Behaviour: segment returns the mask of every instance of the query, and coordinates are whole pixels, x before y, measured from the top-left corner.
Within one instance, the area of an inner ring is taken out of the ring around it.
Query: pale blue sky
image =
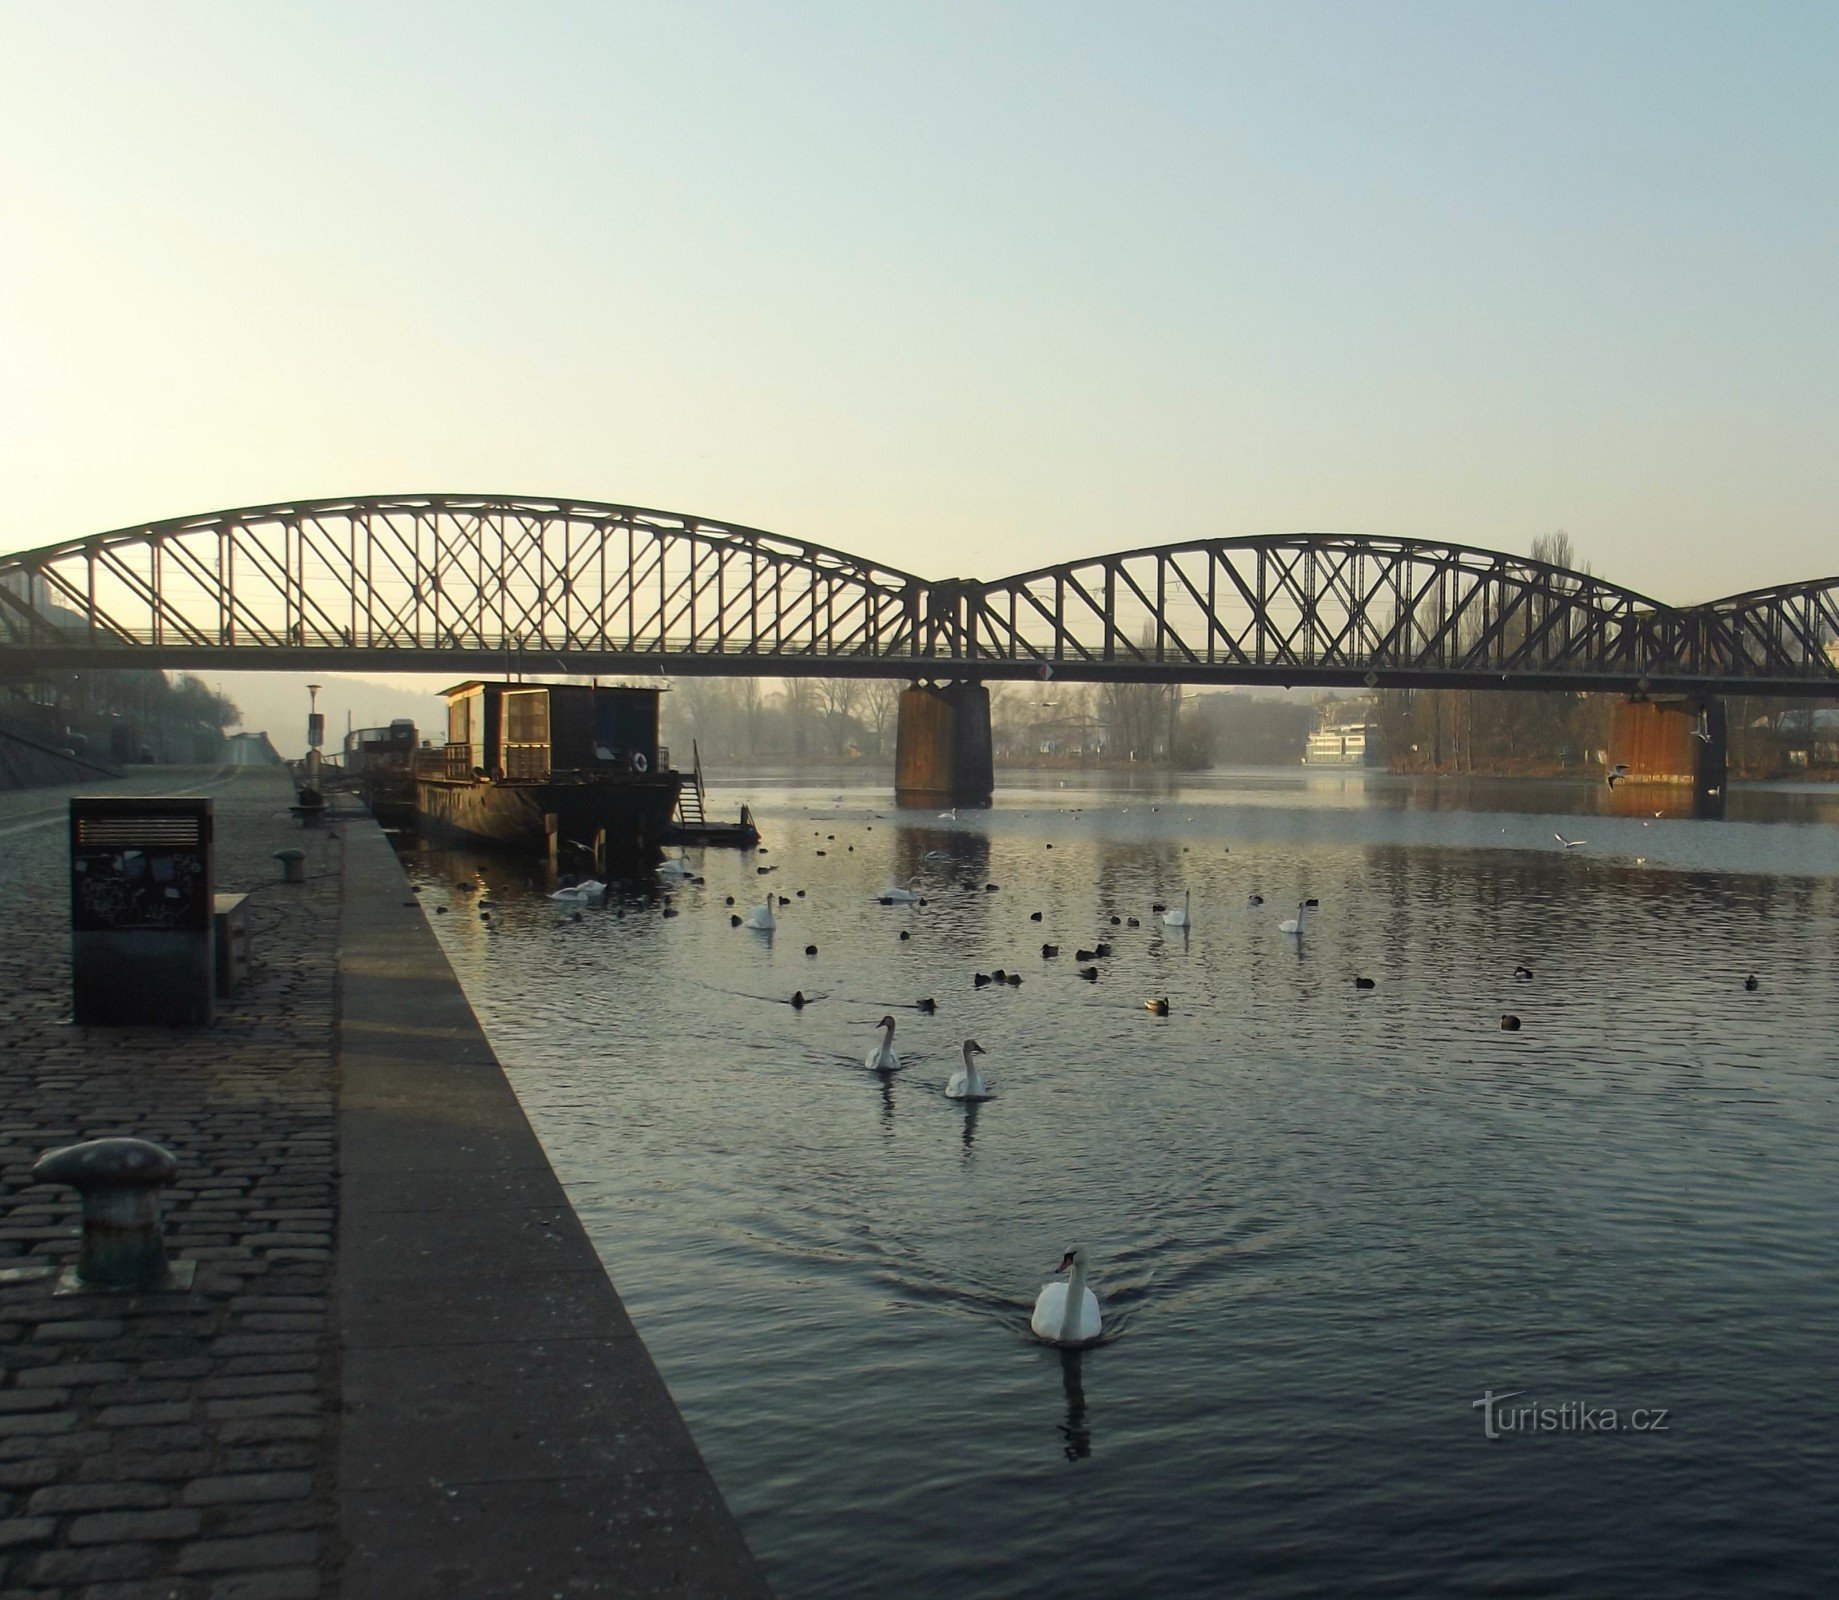
[[[1311,529],[1413,535],[1515,549],[1562,527],[1603,574],[1678,602],[1839,570],[1839,7],[1828,4],[719,4],[0,4],[0,550],[155,518],[304,495],[488,489],[628,501],[767,527],[935,575],[983,575],[1173,538]]]

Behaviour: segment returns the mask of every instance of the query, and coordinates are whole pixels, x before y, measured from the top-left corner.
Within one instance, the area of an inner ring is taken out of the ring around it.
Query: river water
[[[1008,775],[990,812],[896,813],[880,783],[784,778],[748,788],[768,850],[694,854],[707,886],[619,891],[603,906],[560,917],[524,868],[482,857],[409,856],[410,869],[461,981],[752,1545],[785,1599],[898,1591],[927,1597],[1801,1595],[1829,1592],[1839,1515],[1831,1378],[1839,1359],[1839,794],[1738,789],[1725,822],[1654,815],[1589,785],[1470,784],[1292,772],[1215,774],[1175,789]],[[1103,1343],[1069,1355],[1032,1340],[1028,1310],[1064,1250],[1083,1245],[1106,1316]],[[942,1094],[965,1036],[978,1038],[996,1098],[970,1108]],[[787,898],[772,936],[729,924],[763,888]],[[863,1068],[885,1012],[905,1069],[888,1079]],[[916,874],[927,904],[880,906],[875,891]],[[453,880],[478,876],[496,902],[489,927]],[[1185,936],[1152,912],[1189,891],[1193,918]],[[1074,948],[1104,942],[1097,981],[1078,977]],[[1300,942],[1277,926],[1313,895]],[[973,982],[996,967],[1020,972],[1021,987]]]

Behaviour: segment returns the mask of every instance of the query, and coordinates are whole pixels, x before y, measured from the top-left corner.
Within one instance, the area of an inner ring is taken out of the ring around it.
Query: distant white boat
[[[1314,766],[1364,767],[1378,764],[1380,745],[1378,725],[1367,722],[1327,724],[1310,734],[1305,749],[1303,763]]]

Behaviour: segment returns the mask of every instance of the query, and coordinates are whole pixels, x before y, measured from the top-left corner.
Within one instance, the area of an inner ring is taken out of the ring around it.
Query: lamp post
[[[321,685],[314,683],[308,685],[310,704],[308,723],[307,788],[316,798],[320,791],[321,748],[324,735],[324,723],[322,714],[317,710],[317,698]]]

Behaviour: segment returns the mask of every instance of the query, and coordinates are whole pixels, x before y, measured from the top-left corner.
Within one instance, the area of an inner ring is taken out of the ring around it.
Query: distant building
[[[257,766],[281,764],[282,760],[265,732],[242,732],[226,737],[226,759],[230,764]]]

